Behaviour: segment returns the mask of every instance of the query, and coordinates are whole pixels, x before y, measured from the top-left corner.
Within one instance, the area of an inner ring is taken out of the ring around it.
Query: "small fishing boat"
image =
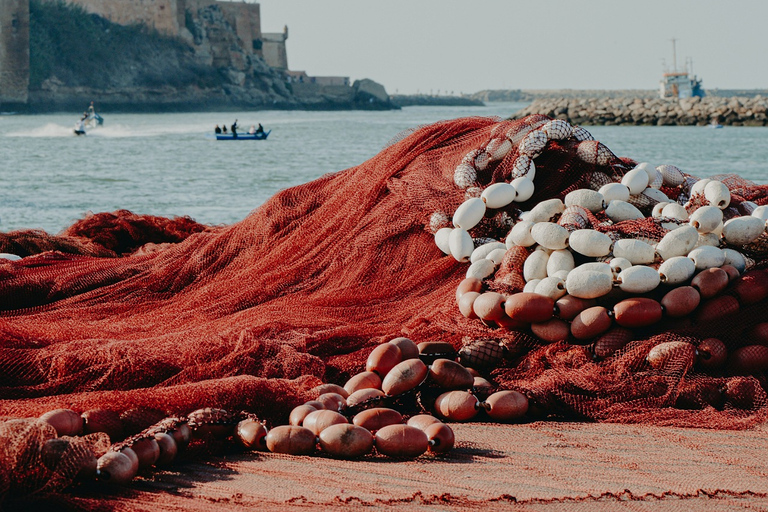
[[[249,133],[237,133],[237,136],[234,136],[230,133],[224,134],[215,134],[216,140],[266,140],[271,132],[271,130],[263,132],[251,134]]]

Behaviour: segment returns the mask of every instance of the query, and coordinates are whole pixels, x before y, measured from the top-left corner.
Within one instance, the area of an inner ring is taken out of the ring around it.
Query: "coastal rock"
[[[713,96],[676,99],[672,98],[644,97],[628,98],[623,96],[617,97],[545,97],[534,100],[530,105],[514,114],[511,119],[520,119],[531,114],[541,114],[560,119],[579,125],[645,125],[671,126],[693,125],[704,126],[715,122],[723,125],[742,126],[768,126],[768,119],[765,114],[768,107],[768,99],[759,95],[751,97],[727,97]]]
[[[359,108],[376,110],[398,108],[393,105],[383,85],[369,79],[363,79],[354,81],[352,88],[354,95],[354,104]]]

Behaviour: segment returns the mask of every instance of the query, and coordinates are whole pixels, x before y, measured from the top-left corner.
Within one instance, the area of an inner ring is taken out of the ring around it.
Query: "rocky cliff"
[[[80,110],[91,101],[96,101],[101,110],[120,111],[240,110],[245,109],[383,109],[396,108],[386,96],[371,96],[364,88],[349,86],[328,91],[321,86],[297,93],[287,81],[283,71],[268,66],[262,58],[244,50],[244,43],[238,40],[236,28],[229,24],[218,5],[205,6],[187,15],[187,28],[192,35],[192,41],[166,36],[140,25],[125,26],[112,23],[104,18],[63,2],[30,0],[30,85],[28,105],[30,111]]]

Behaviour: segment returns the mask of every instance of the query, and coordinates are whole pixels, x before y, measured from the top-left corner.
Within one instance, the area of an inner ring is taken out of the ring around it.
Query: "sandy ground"
[[[423,456],[411,461],[398,461],[375,455],[359,461],[341,461],[320,456],[300,457],[261,453],[246,453],[202,462],[177,464],[169,471],[145,473],[128,487],[113,491],[111,504],[118,511],[177,511],[250,510],[273,511],[339,508],[370,510],[489,510],[578,511],[613,510],[650,511],[705,510],[709,511],[768,510],[768,426],[746,431],[665,428],[629,425],[540,422],[523,425],[453,424],[458,446],[446,457]],[[92,487],[75,490],[74,495],[83,506],[105,496]]]

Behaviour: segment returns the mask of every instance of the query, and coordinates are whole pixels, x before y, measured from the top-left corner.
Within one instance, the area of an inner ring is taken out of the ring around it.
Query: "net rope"
[[[529,397],[532,418],[552,417],[610,422],[742,430],[766,421],[766,377],[704,372],[682,360],[658,370],[650,368],[645,359],[650,349],[662,341],[720,337],[729,349],[742,345],[741,334],[765,317],[766,300],[732,311],[713,311],[710,317],[663,324],[633,332],[631,342],[610,357],[595,358],[591,346],[541,342],[528,331],[499,329],[462,317],[455,303],[455,291],[467,268],[435,247],[434,234],[471,192],[455,185],[453,172],[464,156],[504,133],[515,143],[550,118],[532,116],[515,122],[486,117],[458,119],[422,127],[397,140],[363,164],[278,193],[241,222],[228,226],[202,226],[187,218],[167,219],[121,211],[87,216],[56,237],[35,231],[17,231],[0,236],[0,251],[28,256],[18,261],[0,261],[0,420],[0,483],[0,498],[61,489],[70,484],[84,445],[98,456],[109,446],[103,435],[83,438],[52,469],[41,461],[40,446],[51,434],[35,417],[58,407],[82,412],[96,407],[116,411],[154,410],[173,417],[204,407],[251,411],[269,422],[285,421],[291,408],[305,400],[307,391],[322,382],[340,383],[361,370],[372,347],[398,335],[421,341],[446,341],[458,348],[476,339],[498,339],[512,355],[490,374],[500,388],[519,390]],[[536,192],[521,209],[579,188],[596,188],[632,167],[631,159],[586,162],[576,142],[552,142],[537,161]],[[508,293],[521,290],[524,248],[509,253],[489,288]],[[731,175],[727,183],[737,201],[768,202],[768,188]],[[517,145],[491,171],[477,177],[479,187],[514,177]],[[480,238],[508,231],[514,210],[484,220],[474,234]],[[657,241],[663,233],[656,224],[642,221],[622,225],[622,234],[634,233]],[[760,272],[768,243],[758,242],[751,249],[753,273]],[[600,216],[586,216],[594,229],[610,231]]]

